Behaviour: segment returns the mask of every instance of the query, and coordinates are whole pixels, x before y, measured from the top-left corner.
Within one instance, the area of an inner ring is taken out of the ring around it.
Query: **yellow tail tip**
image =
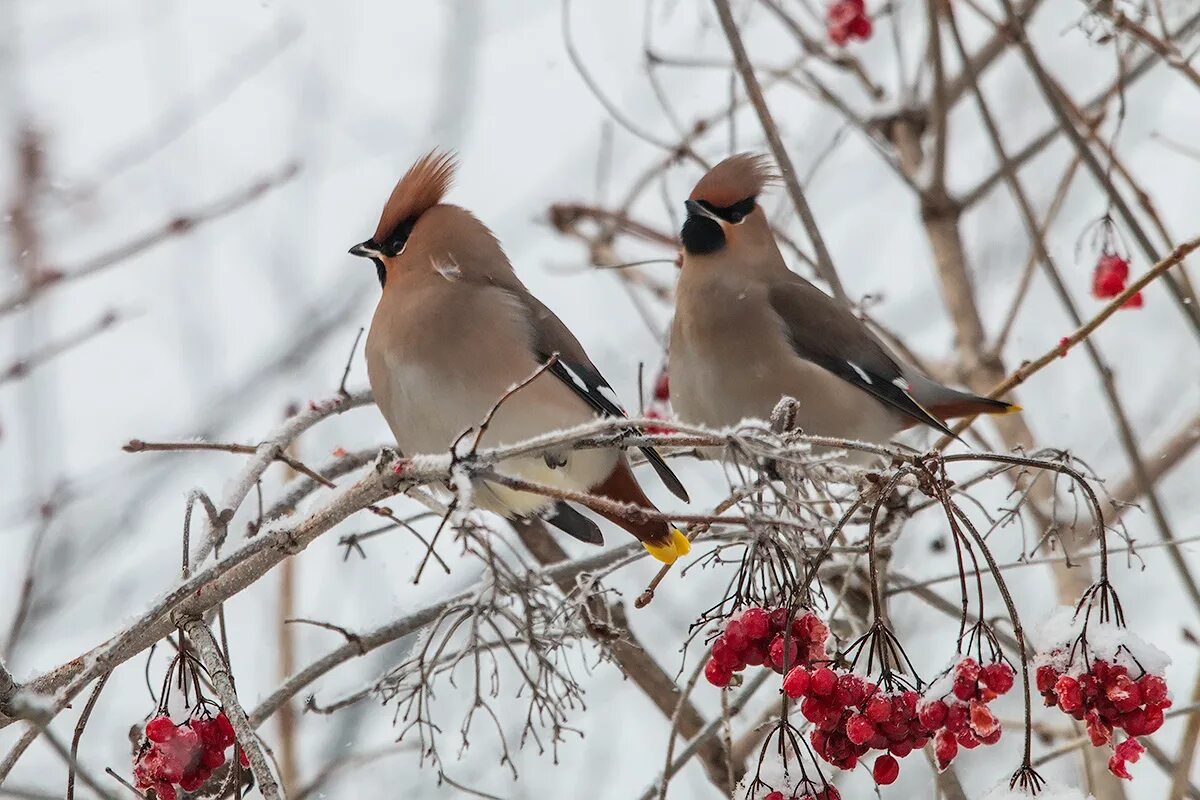
[[[1008,414],[1021,413],[1023,410],[1023,406],[1016,404],[1009,404],[1003,413]]]
[[[664,544],[657,544],[650,542],[643,542],[643,546],[654,558],[667,565],[673,564],[679,558],[688,554],[691,548],[690,540],[679,530],[672,527],[669,541]]]

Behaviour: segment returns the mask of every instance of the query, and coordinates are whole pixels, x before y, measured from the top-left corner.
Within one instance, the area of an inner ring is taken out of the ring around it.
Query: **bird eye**
[[[754,210],[756,202],[756,196],[750,196],[721,210],[723,218],[734,224],[740,223]]]

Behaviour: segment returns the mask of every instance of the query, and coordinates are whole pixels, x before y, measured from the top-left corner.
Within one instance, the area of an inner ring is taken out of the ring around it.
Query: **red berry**
[[[1042,665],[1037,668],[1036,673],[1036,684],[1039,692],[1045,694],[1054,690],[1055,684],[1058,678],[1058,674],[1050,665]]]
[[[249,767],[249,760],[247,755],[245,751],[239,749],[239,764],[243,767]]]
[[[1096,747],[1101,747],[1107,745],[1111,740],[1113,727],[1101,719],[1099,714],[1095,711],[1091,711],[1086,716],[1086,729],[1092,745]]]
[[[974,678],[969,679],[960,675],[955,679],[953,687],[953,695],[963,702],[968,701],[974,698],[977,692],[977,682]]]
[[[1003,662],[995,662],[984,667],[981,672],[981,680],[987,687],[998,695],[1006,694],[1014,686],[1014,673],[1011,667]]]
[[[167,741],[175,736],[176,732],[176,725],[166,716],[159,716],[152,719],[145,725],[145,732],[146,736],[151,742],[162,743]]]
[[[779,607],[770,612],[769,617],[772,630],[776,632],[781,632],[788,626],[788,622],[790,615],[789,609],[783,607]]]
[[[746,647],[741,656],[749,666],[761,666],[766,662],[768,655],[766,645],[762,643],[755,643]]]
[[[740,622],[749,637],[754,640],[762,639],[767,637],[771,629],[770,616],[765,609],[755,607],[745,610],[740,617]]]
[[[944,771],[954,759],[958,752],[958,744],[954,735],[948,730],[941,730],[935,738],[935,755],[939,772]]]
[[[1138,680],[1138,686],[1142,695],[1143,700],[1148,704],[1158,705],[1167,700],[1168,691],[1166,682],[1163,678],[1157,675],[1147,674]]]
[[[1116,777],[1127,780],[1132,780],[1132,775],[1128,770],[1126,760],[1120,758],[1115,751],[1108,761],[1108,769]]]
[[[1142,704],[1141,692],[1137,684],[1125,674],[1120,674],[1112,677],[1105,689],[1105,695],[1119,711],[1126,712],[1138,707]]]
[[[798,666],[791,669],[784,678],[782,685],[784,693],[790,698],[796,699],[805,695],[809,688],[810,678],[808,673],[802,666]]]
[[[1115,750],[1115,754],[1124,760],[1131,762],[1137,762],[1145,749],[1143,745],[1136,738],[1128,738],[1116,746]]]
[[[980,739],[968,728],[957,735],[958,744],[963,748],[968,749],[974,749],[980,745]]]
[[[827,667],[820,667],[813,672],[810,677],[810,691],[814,694],[821,697],[828,697],[833,693],[837,685],[838,679],[833,670]]]
[[[711,654],[711,660],[716,662],[732,671],[737,670],[742,659],[741,653],[722,636],[716,639],[713,644]]]
[[[235,741],[235,733],[232,725],[224,711],[221,711],[213,721],[215,729],[219,735],[217,740],[222,749],[229,748]]]
[[[1103,257],[1096,267],[1093,274],[1092,295],[1098,299],[1108,299],[1119,295],[1125,288],[1128,270],[1127,265],[1124,273],[1119,269],[1115,269],[1112,262],[1107,263]],[[1116,263],[1125,263],[1119,258]]]
[[[860,706],[867,697],[867,691],[866,682],[858,676],[851,673],[845,673],[838,677],[837,686],[834,692],[834,699],[843,706]]]
[[[1145,709],[1145,713],[1144,720],[1141,726],[1141,731],[1140,735],[1149,735],[1155,733],[1162,725],[1164,721],[1164,715],[1161,708],[1151,706]]]
[[[902,741],[900,742],[894,742],[889,745],[889,752],[897,758],[904,758],[915,748],[915,744],[908,741]]]
[[[1071,713],[1082,708],[1083,702],[1083,694],[1079,681],[1070,676],[1064,675],[1058,678],[1053,689],[1058,697],[1059,704],[1065,712]]]
[[[828,705],[822,702],[820,698],[808,695],[801,704],[801,714],[807,719],[815,724],[819,724],[826,718],[829,713],[829,709]]]
[[[979,663],[974,658],[968,657],[963,657],[955,666],[955,672],[956,678],[960,678],[964,680],[973,682],[978,680],[981,670]]]
[[[845,730],[847,738],[854,744],[859,745],[866,743],[876,732],[876,731],[870,720],[865,716],[860,714],[855,714],[848,719],[846,723]]]
[[[748,645],[751,638],[741,622],[737,619],[732,619],[727,622],[722,637],[728,645],[738,651],[742,650]]]
[[[158,799],[159,800],[177,800],[177,794],[175,789],[170,783],[162,782],[154,785],[153,787]]]
[[[733,673],[730,669],[714,659],[710,659],[705,666],[704,673],[706,678],[712,686],[723,687],[727,686],[731,679]]]
[[[892,717],[892,703],[886,698],[879,696],[875,696],[868,701],[864,710],[866,717],[871,721],[875,723],[886,722]]]
[[[204,768],[210,770],[214,770],[224,764],[226,759],[223,750],[207,749],[203,752],[201,764]]]
[[[872,771],[872,775],[878,785],[890,785],[898,778],[899,767],[897,760],[891,754],[885,754],[880,756],[875,760]]]
[[[985,703],[971,702],[969,711],[970,727],[971,731],[981,738],[989,736],[1001,725]]]
[[[927,730],[932,732],[940,728],[945,721],[947,716],[948,710],[947,704],[940,700],[935,700],[922,705],[919,712],[919,720],[922,726]]]
[[[763,800],[785,800],[785,795],[780,791],[776,790],[770,792],[764,796]]]
[[[957,734],[967,729],[968,723],[968,710],[966,705],[957,703],[949,706],[947,717],[945,723],[945,728],[951,732]]]
[[[799,648],[794,638],[785,639],[784,634],[777,634],[770,644],[769,654],[770,664],[779,669],[784,669],[796,665],[799,652]]]

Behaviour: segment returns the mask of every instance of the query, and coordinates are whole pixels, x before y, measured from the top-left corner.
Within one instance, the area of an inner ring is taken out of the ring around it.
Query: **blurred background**
[[[674,256],[671,247],[618,230],[596,235],[587,210],[613,209],[671,236],[701,165],[671,149],[680,142],[710,165],[731,152],[768,149],[731,66],[728,46],[710,4],[661,0],[593,2],[228,2],[0,0],[0,483],[0,658],[19,680],[44,672],[109,638],[176,581],[185,498],[194,487],[218,497],[245,457],[223,453],[122,453],[127,440],[257,443],[294,407],[334,395],[359,328],[368,324],[379,288],[372,268],[345,251],[372,231],[390,187],[416,157],[435,146],[457,150],[462,164],[449,200],[471,209],[497,233],[525,283],[569,324],[630,409],[639,407],[664,361],[674,269],[668,261],[620,272],[593,265]],[[938,375],[958,384],[977,377],[961,322],[945,309],[946,284],[928,234],[929,207],[903,176],[928,173],[888,151],[901,109],[930,100],[924,0],[869,1],[874,36],[847,46],[878,97],[849,69],[832,65],[821,4],[734,2],[752,60],[849,296]],[[335,632],[280,622],[298,616],[365,630],[472,584],[480,566],[443,547],[456,569],[411,583],[420,544],[394,532],[347,556],[330,535],[226,604],[231,656],[242,700],[251,707],[289,674],[342,642]],[[1122,521],[1137,544],[1154,545],[1168,525],[1186,567],[1197,569],[1200,341],[1186,311],[1158,280],[1094,335],[1151,478],[1161,517],[1147,512],[1147,494],[1132,490]],[[460,754],[458,727],[466,701],[447,683],[439,695],[445,773],[494,797],[638,798],[663,770],[669,722],[619,671],[581,648],[586,704],[570,720],[582,734],[543,754],[531,743],[514,755],[517,780],[483,729]],[[1200,232],[1200,85],[1179,67],[1156,62],[1097,108],[1096,129],[1135,184],[1115,178],[1161,255]],[[291,797],[446,797],[460,794],[421,766],[415,741],[397,741],[392,709],[370,698],[330,716],[303,713],[299,697],[281,732],[279,715],[261,730],[278,757],[287,748]],[[994,181],[956,220],[985,345],[1000,341],[1000,375],[1046,352],[1076,327],[1041,269],[1029,269],[1030,239],[1005,184]],[[1071,450],[1114,488],[1129,483],[1132,468],[1098,372],[1080,347],[1018,389],[1031,446]],[[1018,171],[1039,221],[1056,205],[1045,241],[1084,320],[1104,306],[1090,291],[1098,253],[1091,236],[1112,199],[1058,134]],[[1110,22],[1140,5],[1043,1],[1027,29],[1045,67],[1081,107],[1151,52]],[[1169,653],[1177,707],[1195,700],[1197,606],[1165,550],[1150,546],[1112,562],[1131,627]],[[145,720],[167,659],[159,652],[118,669],[99,700],[78,757],[95,774],[129,771],[129,729]],[[688,627],[727,578],[696,570],[672,581],[647,610],[629,610],[630,627],[669,674],[697,663],[679,652]],[[1006,47],[979,80],[1010,153],[1059,125],[1017,51]],[[948,114],[947,195],[968,197],[999,163],[968,90]],[[303,436],[294,454],[319,465],[334,452],[388,444],[384,420],[368,406],[331,419]],[[954,621],[903,595],[890,612],[920,668],[936,672],[952,654]],[[1020,704],[1011,696],[999,708],[1013,729],[998,746],[962,755],[956,769],[967,797],[979,797],[1018,761]],[[1034,623],[1091,576],[1086,559],[1074,578],[1042,562],[1010,572],[1025,619]],[[1097,796],[1171,797],[1172,769],[1191,769],[1183,717],[1153,736],[1168,762],[1139,764],[1135,782]],[[893,565],[914,580],[954,571],[944,532],[927,520],[906,530]],[[66,774],[58,754],[37,741],[0,788],[0,796],[60,797]],[[322,703],[366,686],[413,646],[407,638],[343,666],[310,687]],[[1161,41],[1166,29],[1186,57],[1198,44],[1190,0],[1147,1],[1143,26]],[[992,39],[1001,4],[953,0],[952,5],[970,52]],[[720,466],[679,461],[695,507],[712,507],[728,489]],[[1007,563],[1033,548],[1041,531],[1011,526],[992,535],[998,558]],[[673,797],[720,797],[694,761],[670,784]],[[884,796],[932,796],[932,772],[918,762]],[[782,231],[810,249],[782,188],[766,201]],[[655,570],[641,560],[608,581],[629,599]],[[1068,756],[1043,768],[1059,781],[1089,785],[1083,763]],[[1118,215],[1116,229],[1136,277],[1152,265]],[[692,697],[705,716],[720,714],[719,692],[701,684]],[[826,55],[806,49],[771,6],[796,18]],[[1006,450],[1020,434],[979,424],[984,444]],[[848,798],[874,791],[866,772],[838,779]],[[289,477],[282,466],[269,470],[262,491],[270,500]],[[361,351],[351,362],[348,387],[366,387]],[[377,524],[360,513],[336,531],[349,534]],[[1002,485],[979,496],[994,509],[1009,501]],[[962,65],[948,39],[943,60],[952,77]],[[254,515],[253,497],[233,525],[237,537]],[[738,722],[740,733],[771,701],[766,696]],[[510,724],[518,736],[525,706],[514,700]],[[72,711],[52,726],[69,740]],[[5,752],[18,735],[14,725],[0,732]],[[562,540],[570,555],[587,555],[585,545]],[[656,502],[679,506],[655,484]]]

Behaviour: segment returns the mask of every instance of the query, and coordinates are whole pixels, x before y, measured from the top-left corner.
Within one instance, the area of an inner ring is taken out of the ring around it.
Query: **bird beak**
[[[688,217],[706,217],[716,219],[716,217],[699,203],[693,200],[688,200],[684,202]]]
[[[348,251],[351,255],[370,258],[378,258],[382,255],[379,249],[379,246],[372,238],[355,245]]]

